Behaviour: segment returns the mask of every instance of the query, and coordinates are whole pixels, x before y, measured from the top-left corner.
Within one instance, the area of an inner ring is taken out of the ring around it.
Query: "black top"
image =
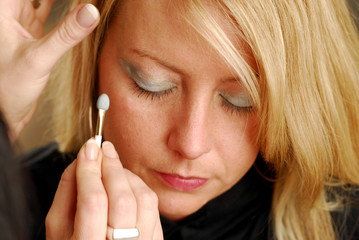
[[[262,177],[262,174],[268,175],[268,170],[262,159],[258,157],[255,164],[241,180],[226,192],[209,202],[198,211],[181,221],[175,223],[161,216],[161,221],[165,240],[199,240],[204,239],[208,240],[255,239],[272,239],[272,231],[270,221],[270,210],[273,184]],[[64,154],[59,152],[55,142],[26,155],[24,163],[33,179],[32,186],[28,192],[38,198],[39,206],[34,214],[34,224],[38,226],[39,231],[35,233],[36,237],[33,239],[45,239],[44,220],[49,209],[63,171],[76,156],[75,154]],[[359,206],[355,205],[350,209],[346,209],[342,212],[333,213],[333,218],[341,233],[340,239],[359,239]],[[353,193],[353,197],[359,197],[359,191]]]

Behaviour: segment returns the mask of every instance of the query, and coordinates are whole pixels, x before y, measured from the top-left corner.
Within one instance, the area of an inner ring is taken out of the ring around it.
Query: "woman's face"
[[[109,94],[111,104],[106,116],[104,128],[104,138],[114,143],[124,166],[142,178],[152,190],[156,192],[159,198],[159,206],[161,214],[173,220],[179,220],[196,211],[206,203],[230,188],[246,173],[253,164],[258,153],[258,147],[255,143],[257,132],[258,118],[244,89],[233,76],[233,72],[211,46],[180,17],[173,6],[165,1],[147,1],[131,0],[124,3],[119,10],[109,30],[100,55],[99,70],[99,92]],[[231,28],[222,23],[229,36],[234,38]],[[242,46],[242,51],[249,55],[250,51]],[[254,67],[254,62],[248,61]],[[214,16],[219,19],[219,14]]]

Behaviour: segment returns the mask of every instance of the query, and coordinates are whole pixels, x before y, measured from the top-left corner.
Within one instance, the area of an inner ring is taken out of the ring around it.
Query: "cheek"
[[[119,153],[120,157],[124,155],[128,155],[128,152],[132,151],[136,152],[135,149],[143,149],[143,146],[138,146],[140,142],[146,141],[149,137],[150,133],[146,130],[152,129],[147,127],[142,127],[151,124],[151,119],[147,117],[146,110],[142,108],[142,106],[131,99],[131,97],[120,93],[122,92],[118,90],[115,94],[111,94],[110,98],[111,100],[111,106],[106,116],[104,128],[104,136],[106,140],[113,142],[117,149]]]
[[[242,134],[239,137],[238,142],[237,140],[239,151],[240,149],[240,154],[242,154],[248,158],[251,159],[256,158],[257,154],[258,154],[259,148],[257,142],[258,130],[259,124],[259,120],[257,116],[253,116],[254,114],[250,115],[249,115],[247,119],[243,120],[244,121],[245,121],[241,130]]]
[[[164,113],[160,111],[149,103],[149,101],[143,98],[139,98],[125,87],[109,88],[106,87],[111,101],[111,104],[110,108],[106,114],[104,128],[104,139],[110,141],[114,144],[124,166],[130,169],[134,169],[134,165],[142,164],[153,156],[153,149],[160,148],[166,127],[166,123],[163,116]]]
[[[245,142],[246,142],[250,145],[258,149],[257,143],[257,139],[259,130],[259,118],[257,115],[253,114],[252,115],[248,117],[244,131],[243,137]]]
[[[257,145],[256,140],[258,133],[258,127],[259,121],[257,117],[252,115],[245,117],[241,118],[236,125],[233,121],[222,124],[221,130],[226,129],[220,136],[223,138],[218,138],[217,143],[217,148],[219,152],[221,152],[223,163],[225,170],[227,176],[233,176],[222,180],[225,181],[231,181],[235,182],[245,174],[248,169],[252,166],[258,154],[259,150],[258,143]]]
[[[249,114],[249,115],[241,117],[235,121],[231,119],[227,121],[223,121],[223,118],[218,120],[221,122],[217,124],[217,128],[222,130],[216,134],[219,136],[223,136],[217,140],[218,144],[223,143],[221,147],[227,149],[228,152],[233,152],[233,153],[237,152],[258,151],[258,147],[256,142],[257,134],[258,136],[259,118],[254,114]]]

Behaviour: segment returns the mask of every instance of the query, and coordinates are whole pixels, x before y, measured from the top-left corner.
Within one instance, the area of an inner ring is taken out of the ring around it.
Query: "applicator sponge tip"
[[[110,102],[109,98],[107,94],[103,94],[101,95],[100,95],[97,101],[97,104],[96,105],[98,109],[108,110],[110,103]]]

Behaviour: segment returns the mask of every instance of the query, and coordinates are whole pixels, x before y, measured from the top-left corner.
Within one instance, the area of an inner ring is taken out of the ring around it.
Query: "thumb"
[[[44,69],[46,73],[47,72],[51,71],[52,68],[61,57],[65,53],[81,41],[93,31],[97,25],[99,21],[100,16],[98,10],[94,5],[90,4],[81,4],[68,14],[62,22],[46,36],[39,41],[39,45],[37,45],[37,49],[35,49],[36,55],[46,65]]]

